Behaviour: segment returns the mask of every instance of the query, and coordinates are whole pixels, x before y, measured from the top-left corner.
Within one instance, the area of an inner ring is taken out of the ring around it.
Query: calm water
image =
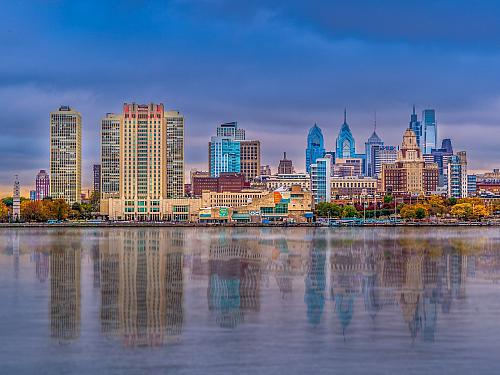
[[[500,363],[497,358],[500,347],[500,229],[440,229],[374,228],[330,229],[190,228],[168,229],[121,228],[115,229],[15,229],[0,231],[0,374],[289,374],[318,373],[360,374],[500,374]]]

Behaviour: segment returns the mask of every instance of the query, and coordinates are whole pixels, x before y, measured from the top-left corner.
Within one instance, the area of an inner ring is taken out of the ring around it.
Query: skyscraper
[[[344,122],[342,126],[336,141],[336,159],[354,158],[356,157],[355,150],[355,141],[350,130],[349,126],[346,121],[346,110],[344,110]]]
[[[421,122],[417,120],[417,115],[415,112],[415,105],[413,105],[413,114],[411,115],[411,119],[409,125],[409,129],[413,130],[417,140],[417,146],[422,147],[421,143],[422,133],[422,127]]]
[[[50,196],[50,180],[49,176],[46,172],[45,170],[40,170],[36,177],[36,200],[42,200],[46,197]]]
[[[253,141],[240,140],[240,172],[244,174],[246,183],[247,182],[253,181],[255,178],[260,176],[260,141],[257,140]],[[237,130],[243,130],[242,128]]]
[[[108,113],[105,118],[101,118],[101,185],[100,189],[102,197],[111,196],[119,196],[120,192],[120,122],[122,118],[121,114]]]
[[[307,141],[306,158],[306,172],[310,174],[310,165],[316,163],[317,158],[323,158],[325,154],[325,150],[324,145],[322,132],[320,128],[315,124],[310,128]]]
[[[240,142],[235,140],[233,136],[220,137],[216,136],[212,136],[209,145],[209,166],[211,177],[219,177],[221,172],[235,172],[240,173],[241,169],[241,147]]]
[[[138,105],[134,102],[130,104],[124,103],[123,117],[120,124],[120,160],[124,161],[120,168],[120,196],[125,205],[125,215],[128,219],[151,220],[160,218],[160,198],[183,197],[184,161],[184,116],[177,111],[165,111],[162,103],[158,104]]]
[[[330,158],[320,158],[315,161],[317,162],[310,166],[311,174],[310,173],[311,181],[311,190],[315,205],[321,202],[330,202],[331,198],[331,162]]]
[[[422,150],[424,154],[430,154],[432,150],[437,148],[437,123],[435,117],[435,109],[427,109],[422,111],[422,127],[424,139],[424,144]]]
[[[59,110],[51,112],[50,163],[50,172],[52,181],[50,185],[50,196],[54,199],[63,199],[69,204],[81,201],[81,180],[82,120],[81,114],[68,106],[62,106],[57,109]]]
[[[375,130],[371,136],[365,144],[365,153],[366,157],[365,164],[365,169],[364,173],[366,177],[367,176],[371,177],[375,175],[375,160],[373,159],[374,149],[380,150],[380,147],[384,145],[384,144],[378,136]]]
[[[294,171],[292,160],[287,159],[286,156],[286,152],[284,152],[284,155],[282,160],[280,160],[280,162],[278,166],[278,174],[292,174]]]
[[[467,197],[468,193],[468,185],[467,164],[466,151],[462,151],[453,156],[448,157],[447,167],[445,175],[446,175],[445,180],[447,184],[447,191],[448,197],[461,198]]]
[[[217,129],[217,136],[220,137],[234,137],[235,140],[245,140],[245,130],[243,129],[238,129],[237,124],[237,122],[231,122],[227,123],[224,123],[220,125]]]
[[[97,164],[98,165],[93,165],[93,190],[98,191],[100,192],[101,188],[100,189],[101,183],[101,165]]]

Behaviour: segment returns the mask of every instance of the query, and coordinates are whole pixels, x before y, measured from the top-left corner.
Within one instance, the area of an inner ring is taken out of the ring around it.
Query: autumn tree
[[[473,216],[474,218],[478,218],[480,220],[481,218],[489,216],[489,213],[485,206],[481,204],[478,204],[473,206]]]
[[[1,200],[0,203],[0,220],[6,220],[8,217],[8,209],[6,205]]]
[[[415,206],[409,204],[405,204],[401,207],[400,212],[400,216],[403,218],[408,219],[412,219],[416,217]]]
[[[40,201],[31,201],[27,200],[22,202],[20,206],[21,216],[27,221],[38,221],[38,222],[47,220],[47,212],[42,202]]]
[[[469,203],[457,203],[451,208],[450,213],[452,215],[466,220],[470,218],[473,214],[473,208],[471,204]]]

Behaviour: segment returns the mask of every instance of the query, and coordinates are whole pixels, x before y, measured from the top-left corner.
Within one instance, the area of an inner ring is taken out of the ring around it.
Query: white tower
[[[20,185],[18,179],[18,175],[15,175],[16,179],[14,183],[13,196],[13,209],[12,218],[19,219],[20,215]]]

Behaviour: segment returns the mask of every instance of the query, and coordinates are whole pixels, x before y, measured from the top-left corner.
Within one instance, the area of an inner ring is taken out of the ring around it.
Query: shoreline
[[[223,227],[274,228],[278,227],[283,228],[305,227],[312,228],[327,228],[378,227],[455,227],[500,226],[500,222],[489,222],[458,222],[454,223],[438,222],[428,222],[420,223],[416,222],[376,223],[361,223],[354,225],[350,223],[342,223],[342,225],[337,225],[329,226],[325,224],[313,223],[264,223],[266,224],[258,223],[254,224],[244,223],[215,223],[211,224],[201,223],[174,223],[152,222],[137,222],[129,223],[113,222],[91,223],[0,223],[0,228],[75,228],[104,228],[127,227],[185,227],[187,228],[192,227],[196,228],[203,227]]]

